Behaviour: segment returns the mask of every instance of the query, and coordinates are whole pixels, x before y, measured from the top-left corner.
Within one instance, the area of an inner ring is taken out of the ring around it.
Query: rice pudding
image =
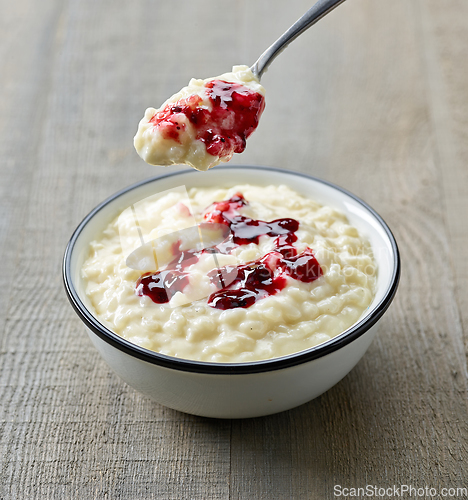
[[[139,155],[149,164],[165,166],[175,164],[187,164],[199,170],[206,170],[220,163],[229,161],[234,153],[242,153],[246,146],[246,140],[256,128],[265,105],[265,90],[247,66],[234,66],[232,72],[226,73],[217,77],[204,79],[192,79],[187,86],[167,100],[159,109],[148,108],[139,124],[138,130],[133,142]]]
[[[158,248],[158,269],[129,268],[128,251],[121,238],[122,226],[131,225],[132,212],[128,211],[109,224],[101,236],[90,244],[89,255],[82,268],[82,275],[94,314],[105,326],[135,344],[173,357],[212,362],[244,362],[274,358],[303,350],[331,339],[353,325],[370,305],[375,294],[377,271],[370,243],[352,226],[342,212],[301,196],[284,185],[262,187],[245,184],[226,188],[193,188],[188,191],[189,206],[182,192],[173,192],[146,203],[141,227],[149,227],[148,237]],[[220,241],[197,248],[179,236],[192,225],[194,219],[199,228],[212,224],[229,229]],[[136,234],[133,248],[138,248],[140,243]]]

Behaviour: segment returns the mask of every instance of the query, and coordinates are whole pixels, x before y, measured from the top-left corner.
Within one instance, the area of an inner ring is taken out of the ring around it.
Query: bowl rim
[[[323,343],[298,352],[275,358],[246,362],[226,363],[199,361],[173,357],[143,348],[121,337],[100,323],[89,311],[80,298],[72,281],[71,260],[76,241],[87,224],[99,211],[119,197],[128,192],[163,178],[174,177],[192,172],[196,175],[198,172],[192,169],[187,169],[164,173],[133,184],[113,194],[98,205],[82,220],[73,233],[66,247],[63,259],[62,274],[66,294],[73,308],[88,329],[108,344],[127,354],[146,362],[175,370],[205,374],[246,374],[266,372],[282,369],[302,364],[325,356],[349,344],[367,332],[382,316],[394,298],[399,283],[401,266],[399,250],[393,234],[381,216],[366,203],[354,194],[335,184],[304,173],[275,167],[250,165],[230,165],[217,168],[233,170],[238,169],[272,171],[305,178],[331,187],[350,197],[368,211],[380,224],[389,239],[393,253],[393,269],[389,286],[381,300],[368,315],[337,336]]]

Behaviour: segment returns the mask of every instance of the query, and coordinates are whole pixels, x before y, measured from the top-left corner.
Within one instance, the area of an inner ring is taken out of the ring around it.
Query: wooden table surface
[[[145,164],[134,152],[132,139],[145,107],[158,105],[194,77],[215,76],[238,64],[252,64],[260,53],[313,3],[309,1],[180,1],[1,0],[0,37],[0,253],[3,265],[0,274],[0,499],[332,499],[344,488],[409,486],[435,489],[468,487],[467,366],[468,310],[468,6],[467,0],[349,0],[292,44],[272,65],[261,81],[267,89],[267,109],[244,154],[236,156],[232,163],[270,165],[306,172],[341,185],[364,199],[381,214],[395,233],[402,255],[402,277],[396,299],[381,322],[379,334],[360,363],[346,378],[322,396],[298,408],[269,417],[246,420],[215,420],[183,414],[156,404],[119,380],[97,354],[66,298],[61,281],[61,261],[65,245],[78,222],[105,197],[134,182],[162,172]]]

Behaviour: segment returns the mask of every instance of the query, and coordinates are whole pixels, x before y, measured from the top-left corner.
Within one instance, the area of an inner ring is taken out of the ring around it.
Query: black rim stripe
[[[354,325],[346,331],[323,344],[295,353],[283,357],[266,360],[241,363],[215,363],[182,359],[171,357],[145,349],[124,339],[101,324],[88,310],[79,297],[72,282],[70,265],[71,257],[76,241],[84,228],[93,216],[111,202],[125,193],[144,185],[160,179],[182,175],[192,172],[196,175],[196,171],[189,169],[165,174],[142,181],[120,191],[109,197],[90,212],[79,225],[73,234],[66,248],[63,260],[63,281],[68,298],[77,314],[89,329],[104,341],[125,353],[147,362],[168,368],[184,371],[208,374],[244,374],[265,372],[295,366],[327,355],[349,344],[369,330],[381,317],[387,309],[392,301],[398,286],[401,265],[398,247],[393,234],[383,219],[368,205],[362,200],[348,191],[334,184],[303,173],[270,167],[232,165],[218,167],[226,170],[241,169],[271,171],[309,179],[331,187],[345,194],[360,204],[378,220],[390,240],[394,257],[394,266],[391,285],[377,307],[364,319]]]

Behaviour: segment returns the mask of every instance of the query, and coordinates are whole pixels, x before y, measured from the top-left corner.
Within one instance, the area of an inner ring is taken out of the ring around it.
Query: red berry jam
[[[271,222],[266,222],[259,220],[254,220],[238,214],[237,209],[247,204],[242,194],[238,193],[229,200],[220,202],[216,202],[209,208],[204,217],[207,222],[212,222],[225,224],[230,228],[233,238],[233,242],[238,245],[243,245],[251,243],[259,244],[259,236],[266,236],[276,237],[275,244],[276,249],[285,256],[294,255],[298,252],[292,245],[297,239],[295,233],[299,227],[299,223],[297,220],[288,218],[278,219]]]
[[[292,244],[298,239],[295,233],[299,227],[299,221],[289,218],[279,219],[269,222],[252,219],[241,215],[237,210],[248,204],[240,192],[228,200],[213,203],[205,212],[204,219],[206,223],[219,223],[227,225],[232,234],[221,244],[198,251],[179,251],[179,243],[173,246],[174,259],[165,270],[153,274],[149,273],[142,276],[137,282],[137,295],[148,295],[155,303],[167,303],[177,291],[182,291],[188,283],[188,274],[184,269],[198,261],[200,255],[205,252],[229,253],[238,246],[253,243],[258,244],[261,236],[274,237],[275,249],[259,259],[239,266],[226,266],[222,270],[215,269],[208,274],[212,283],[216,284],[218,291],[210,295],[207,302],[211,307],[223,310],[240,307],[245,308],[266,297],[277,293],[286,287],[288,277],[302,282],[309,283],[322,276],[323,272],[311,249],[307,247],[300,255]]]
[[[211,104],[211,110],[202,105],[203,99],[197,94],[167,105],[164,109],[156,113],[150,120],[159,130],[163,137],[167,139],[172,139],[180,143],[180,135],[185,129],[184,121],[180,115],[185,115],[196,130],[196,139],[204,143],[209,154],[221,158],[230,158],[233,153],[242,153],[246,146],[246,140],[257,127],[265,106],[265,100],[262,95],[249,89],[241,84],[216,80],[211,80],[205,84],[205,92]]]
[[[150,297],[153,302],[160,304],[169,302],[175,293],[179,291],[182,292],[183,288],[189,283],[189,279],[187,273],[181,273],[177,271],[169,270],[165,270],[154,273],[148,273],[144,275],[138,280],[136,290],[137,294],[141,296],[144,295]]]
[[[212,307],[224,310],[239,307],[245,308],[250,306],[258,300],[281,291],[286,285],[286,278],[281,274],[275,277],[275,271],[267,265],[269,254],[264,257],[251,263],[239,266],[233,270],[237,275],[233,282],[228,287],[210,295],[207,303]],[[212,271],[211,277],[216,273]]]

